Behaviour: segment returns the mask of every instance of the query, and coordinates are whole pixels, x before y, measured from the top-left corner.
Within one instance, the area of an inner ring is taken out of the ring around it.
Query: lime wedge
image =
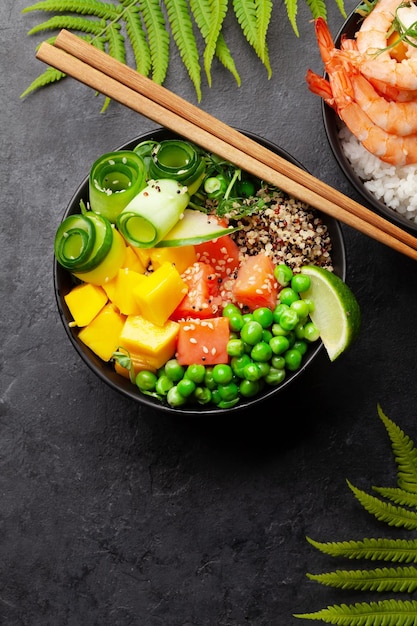
[[[331,361],[333,361],[348,348],[359,334],[361,323],[360,307],[353,293],[343,280],[333,273],[323,268],[314,266],[305,266],[301,268],[301,273],[309,276],[311,281],[310,288],[299,295],[312,300],[315,309],[310,314],[311,319],[318,329],[325,348]]]

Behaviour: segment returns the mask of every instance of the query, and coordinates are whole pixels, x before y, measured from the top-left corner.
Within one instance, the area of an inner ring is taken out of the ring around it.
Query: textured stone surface
[[[171,417],[141,408],[103,385],[80,360],[69,343],[57,313],[52,282],[52,242],[55,229],[75,189],[96,157],[156,125],[115,103],[100,115],[102,99],[71,79],[19,101],[19,95],[45,67],[33,57],[36,40],[25,35],[41,16],[19,14],[29,2],[3,0],[0,6],[2,37],[0,91],[1,140],[0,178],[2,193],[0,244],[1,265],[0,526],[0,623],[6,626],[291,626],[301,623],[292,613],[317,610],[332,603],[363,600],[363,596],[329,590],[307,580],[305,573],[328,570],[336,566],[306,543],[305,535],[324,541],[375,536],[388,531],[361,509],[346,485],[346,478],[366,490],[375,484],[395,487],[395,466],[385,431],[376,414],[377,402],[416,441],[417,274],[413,262],[345,227],[348,256],[348,280],[363,308],[363,334],[352,350],[331,366],[323,353],[316,369],[259,414],[243,414],[226,420]],[[307,10],[299,6],[300,39],[293,35],[281,6],[275,5],[269,40],[274,73],[269,82],[262,67],[230,18],[227,36],[244,82],[239,90],[221,67],[215,66],[213,88],[205,88],[201,107],[228,123],[269,138],[299,159],[310,171],[347,193],[353,193],[334,162],[323,130],[319,100],[309,94],[303,81],[306,68],[321,69]],[[194,102],[194,92],[174,50],[167,86]],[[328,18],[335,31],[343,20],[333,7]]]

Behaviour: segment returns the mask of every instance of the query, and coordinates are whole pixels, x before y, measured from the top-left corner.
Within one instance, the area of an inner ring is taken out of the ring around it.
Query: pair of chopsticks
[[[310,174],[224,123],[103,52],[66,30],[61,30],[53,45],[46,42],[42,43],[36,55],[38,59],[73,77],[86,85],[195,143],[205,149],[233,163],[238,167],[279,188],[302,201],[401,253],[417,261],[417,242],[416,238]]]

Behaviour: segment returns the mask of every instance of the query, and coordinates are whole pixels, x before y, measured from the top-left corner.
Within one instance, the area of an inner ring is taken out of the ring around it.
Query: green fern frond
[[[139,9],[137,6],[129,6],[124,14],[126,26],[126,30],[134,55],[136,68],[138,72],[147,77],[151,69],[151,56],[145,33],[140,16]]]
[[[262,53],[261,58],[265,64],[265,61],[268,57],[267,38],[268,30],[272,14],[272,0],[255,0],[258,26],[258,46]],[[272,71],[268,61],[269,70]]]
[[[211,66],[216,50],[217,42],[222,29],[223,23],[227,12],[228,4],[228,0],[211,0],[210,27],[207,37],[205,39],[206,45],[203,57],[205,70],[209,86],[212,84],[211,73]]]
[[[372,561],[378,560],[405,563],[417,562],[417,539],[412,540],[377,538],[367,538],[357,541],[332,542],[326,543],[319,542],[307,537],[308,542],[323,553],[335,557],[341,557],[351,559],[366,559]]]
[[[216,44],[216,55],[219,60],[222,64],[234,77],[239,88],[241,84],[241,79],[236,67],[234,60],[229,49],[222,33],[220,33],[219,37]]]
[[[62,16],[55,16],[44,22],[32,28],[28,33],[30,35],[47,30],[59,30],[64,29],[78,31],[88,33],[95,35],[101,35],[106,25],[105,21],[72,16]]]
[[[395,504],[412,508],[417,508],[417,494],[409,492],[399,488],[393,488],[375,487],[374,485],[373,490],[380,495],[388,499]]]
[[[163,13],[160,6],[159,0],[140,0],[139,5],[146,28],[151,58],[152,70],[152,80],[158,84],[162,84],[165,80],[167,72],[169,59],[169,37]]]
[[[340,626],[416,626],[417,605],[417,601],[404,601],[391,599],[377,602],[334,605],[315,613],[295,614],[294,617],[304,619],[319,621]]]
[[[25,13],[33,11],[58,12],[63,12],[76,13],[82,15],[90,15],[107,19],[115,19],[119,12],[115,5],[102,2],[99,0],[43,0],[23,9],[21,13]]]
[[[317,19],[318,17],[322,17],[323,19],[327,19],[327,10],[326,5],[324,0],[306,0],[308,6],[311,12],[313,19]]]
[[[120,24],[116,23],[114,24],[110,24],[106,30],[107,36],[109,54],[114,58],[123,63],[126,63],[126,58],[124,40],[124,36],[120,32]]]
[[[417,451],[412,440],[391,420],[384,414],[379,404],[377,410],[380,418],[384,424],[391,441],[393,451],[397,465],[397,478],[398,486],[403,489],[412,493],[417,493]]]
[[[388,525],[398,527],[403,527],[410,530],[417,530],[417,513],[413,512],[401,507],[397,507],[381,500],[355,487],[347,480],[349,486],[358,500],[367,511],[376,517],[379,521],[386,522]]]
[[[266,68],[268,73],[268,78],[270,77],[272,72],[269,60],[267,46],[265,45],[259,46],[259,24],[258,17],[257,0],[233,0],[233,6],[236,17],[246,39],[252,47]]]
[[[333,572],[318,574],[311,574],[307,573],[307,577],[311,580],[315,581],[327,586],[343,589],[350,589],[362,591],[392,592],[399,593],[413,593],[417,587],[417,568],[411,567],[385,568],[387,567],[365,570],[337,570]]]
[[[193,16],[202,36],[206,43],[210,32],[210,5],[211,0],[190,0],[190,6]],[[220,31],[216,44],[215,54],[224,67],[233,75],[239,87],[242,81],[241,80],[236,68],[234,60],[226,43],[222,32]]]
[[[25,98],[29,94],[38,89],[44,87],[48,85],[56,82],[60,80],[66,76],[66,74],[52,67],[48,67],[45,71],[34,80],[24,91],[20,96],[21,99]]]
[[[172,35],[180,53],[183,62],[193,83],[197,96],[199,102],[202,96],[201,91],[201,70],[197,45],[196,40],[194,36],[191,18],[186,0],[165,0],[166,9],[171,28]]]
[[[294,32],[297,37],[299,37],[299,33],[296,19],[298,11],[298,0],[284,0],[285,8],[286,6],[287,15]]]

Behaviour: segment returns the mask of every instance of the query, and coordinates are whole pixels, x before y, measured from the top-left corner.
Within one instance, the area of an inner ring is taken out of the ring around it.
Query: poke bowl
[[[416,192],[417,170],[417,163],[403,166],[397,166],[384,162],[366,150],[341,120],[336,111],[322,99],[322,114],[325,130],[330,147],[335,158],[346,178],[366,202],[367,206],[390,221],[412,233],[417,232],[417,197]],[[364,19],[358,10],[360,3],[348,17],[334,38],[336,47],[340,48],[343,38],[353,40]]]
[[[91,341],[86,340],[86,330],[91,324],[74,321],[74,311],[71,305],[71,294],[75,293],[80,286],[86,285],[82,273],[76,274],[62,265],[57,259],[56,252],[53,270],[54,286],[58,311],[66,332],[71,343],[81,359],[99,379],[124,396],[144,406],[174,414],[181,413],[185,414],[214,415],[239,411],[250,408],[259,403],[271,399],[284,389],[298,381],[307,369],[314,366],[319,354],[323,350],[323,345],[320,339],[314,340],[305,347],[301,361],[295,369],[285,371],[285,377],[277,383],[265,384],[259,384],[255,392],[246,393],[231,401],[212,401],[202,397],[185,402],[168,402],[165,395],[155,392],[155,387],[151,385],[147,390],[146,373],[141,375],[143,385],[135,384],[138,372],[151,370],[155,377],[159,377],[168,364],[178,366],[176,359],[179,349],[179,341],[174,351],[160,358],[168,362],[164,366],[154,361],[153,356],[148,357],[153,366],[149,368],[140,363],[138,369],[134,370],[130,353],[131,347],[130,343],[120,346],[121,340],[117,340],[105,358],[99,350],[95,350],[96,334]],[[147,257],[144,281],[156,274],[156,269],[164,268],[168,271],[172,271],[172,266],[185,281],[187,263],[194,267],[196,258],[203,261],[202,266],[206,264],[211,268],[210,280],[213,273],[212,266],[216,260],[207,257],[207,249],[201,257],[199,245],[193,245],[179,246],[175,244],[173,247],[152,248],[153,253],[151,262]],[[301,210],[305,211],[306,218],[322,233],[328,247],[326,254],[326,263],[331,265],[332,271],[344,281],[346,274],[346,259],[344,239],[339,223],[334,219],[306,206]],[[122,154],[127,151],[137,151],[139,146],[160,146],[167,142],[183,142],[187,140],[163,128],[158,128],[152,132],[139,136],[117,148],[114,152]],[[60,230],[70,219],[77,218],[80,214],[80,207],[89,210],[92,171],[94,170],[94,164],[89,173],[76,190],[65,211],[57,230],[56,243]],[[145,315],[144,308],[140,308],[140,316],[136,315],[137,311],[126,311],[109,293],[108,286],[115,281],[113,278],[106,287],[105,304],[101,303],[102,311],[107,307],[112,307],[112,311],[122,316],[123,321],[133,319],[136,325],[147,325],[148,321],[142,319]],[[155,320],[159,327],[165,328],[173,324],[182,324],[181,328],[186,332],[192,324],[184,325],[184,319],[189,320],[189,317],[184,317],[183,300],[176,294],[175,299],[179,303],[167,321]],[[257,141],[289,161],[301,167],[299,163],[284,150],[265,140],[245,131],[245,135]],[[220,241],[224,243],[225,239],[235,237],[234,247],[242,249],[241,230],[230,229],[230,234],[225,234],[222,230],[222,236],[209,240],[216,245]],[[165,299],[153,303],[151,310],[152,324],[156,324],[152,316],[159,315],[159,311],[165,307],[170,298],[165,296]],[[197,326],[210,326],[214,309],[208,317],[204,314],[198,321]],[[116,276],[117,280],[120,272],[124,277],[136,275],[137,269],[130,271],[125,264]],[[162,262],[158,255],[161,250],[168,254],[177,249],[180,256],[176,256],[177,261],[173,262],[170,256],[162,256]],[[226,283],[223,275],[223,281],[218,275],[219,267],[216,266],[215,281],[225,287]],[[290,242],[282,247],[289,258],[290,255]],[[193,256],[198,249],[199,255],[186,262],[185,259],[190,252]],[[296,256],[292,251],[296,263],[300,264],[306,260],[301,258],[297,260]],[[217,302],[214,306],[219,306],[218,291],[213,301]],[[211,329],[220,336],[223,331],[217,328]],[[203,368],[207,371],[214,369],[212,365]],[[169,311],[173,310],[174,304],[170,303]],[[142,306],[146,308],[146,303],[142,299]],[[188,369],[188,365],[182,365],[182,369]],[[313,230],[312,235],[317,237],[317,232]],[[199,274],[196,281],[203,280]],[[214,354],[216,349],[212,348],[210,354]],[[294,208],[290,206],[290,211],[294,213]],[[209,352],[203,345],[202,350]],[[129,248],[129,241],[124,242]],[[262,242],[262,247],[269,245]],[[143,261],[142,253],[138,256]],[[93,323],[99,318],[97,314]],[[249,241],[245,238],[244,245]],[[170,378],[175,379],[176,373]],[[169,259],[169,264],[163,260]],[[135,259],[137,255],[131,254]],[[184,261],[184,266],[180,266]],[[141,321],[137,321],[138,316]]]

